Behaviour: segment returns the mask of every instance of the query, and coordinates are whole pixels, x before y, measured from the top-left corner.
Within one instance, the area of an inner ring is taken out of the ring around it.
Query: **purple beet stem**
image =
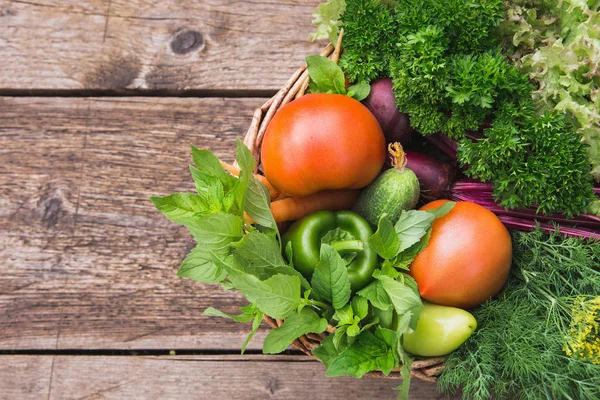
[[[509,228],[520,230],[532,231],[538,223],[541,229],[549,233],[558,230],[561,234],[578,237],[600,239],[600,217],[583,213],[575,218],[566,218],[564,215],[554,214],[548,216],[537,214],[536,208],[527,208],[523,209],[507,210],[499,205],[494,201],[492,191],[493,187],[492,184],[479,182],[469,179],[459,181],[454,184],[451,190],[451,199],[457,201],[468,201],[476,203],[488,209],[497,215],[502,222]],[[550,223],[545,222],[551,222],[561,224],[557,227]]]

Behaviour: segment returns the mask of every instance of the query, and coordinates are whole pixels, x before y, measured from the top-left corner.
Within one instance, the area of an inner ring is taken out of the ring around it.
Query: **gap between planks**
[[[97,90],[45,89],[26,90],[16,89],[0,89],[0,97],[37,97],[78,98],[101,97],[137,97],[182,98],[272,98],[278,91],[268,89],[262,90],[199,90],[130,90],[126,89],[118,90],[107,90],[101,89]]]

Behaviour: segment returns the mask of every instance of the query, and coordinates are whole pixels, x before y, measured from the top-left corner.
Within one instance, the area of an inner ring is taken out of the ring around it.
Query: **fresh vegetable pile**
[[[311,338],[320,345],[305,347],[327,367],[327,376],[401,373],[400,398],[408,398],[412,364],[418,359],[446,357],[437,374],[439,389],[451,393],[461,389],[466,398],[597,399],[600,394],[600,191],[593,183],[598,177],[598,119],[599,3],[562,1],[558,6],[543,1],[455,0],[329,0],[316,10],[317,38],[328,37],[341,51],[340,65],[325,56],[307,56],[309,92],[281,107],[267,125],[258,162],[241,140],[237,142],[236,166],[227,164],[208,151],[192,147],[191,173],[197,191],[152,198],[153,204],[171,220],[187,227],[198,244],[180,265],[179,276],[241,292],[249,302],[234,316],[209,307],[205,314],[253,323],[244,350],[264,318],[279,321],[264,340],[263,353],[281,353],[291,344]]]

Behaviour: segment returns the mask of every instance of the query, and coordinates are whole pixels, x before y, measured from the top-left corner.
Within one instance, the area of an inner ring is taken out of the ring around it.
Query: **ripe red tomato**
[[[347,96],[334,94],[309,94],[291,102],[277,112],[268,127],[262,144],[261,157],[264,174],[272,185],[285,194],[292,196],[304,196],[328,189],[356,189],[368,185],[379,173],[385,160],[386,150],[384,135],[376,119],[366,107],[359,102]]]
[[[417,282],[421,296],[431,302],[442,305],[467,309],[475,307],[490,297],[498,293],[508,278],[512,259],[512,245],[510,236],[506,228],[492,212],[474,203],[468,202],[457,202],[453,209],[443,217],[437,219],[433,222],[431,239],[425,250],[416,257],[410,268],[410,273]],[[436,208],[449,200],[437,200],[422,206],[422,211]]]

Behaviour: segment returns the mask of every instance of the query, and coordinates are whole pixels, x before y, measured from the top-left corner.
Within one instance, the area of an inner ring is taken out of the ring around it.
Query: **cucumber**
[[[406,162],[404,151],[399,143],[394,143],[389,145],[389,150],[393,157],[393,168],[385,171],[378,176],[371,184],[364,188],[352,210],[365,218],[373,227],[377,227],[380,218],[385,212],[393,223],[397,221],[402,211],[412,209],[416,206],[420,193],[420,187],[418,179],[414,172],[407,168],[405,168]]]

